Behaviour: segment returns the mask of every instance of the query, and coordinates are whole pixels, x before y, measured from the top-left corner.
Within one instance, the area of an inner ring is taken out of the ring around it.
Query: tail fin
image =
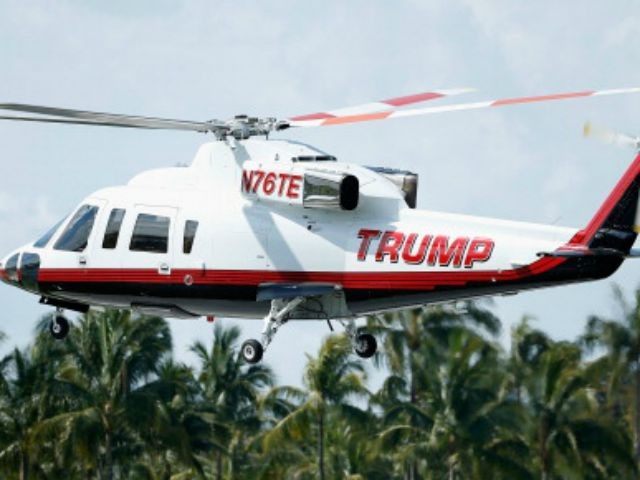
[[[602,248],[617,250],[624,254],[628,254],[640,229],[640,212],[638,207],[640,184],[640,154],[638,154],[611,193],[585,228],[577,233],[568,244],[584,246],[591,249]]]

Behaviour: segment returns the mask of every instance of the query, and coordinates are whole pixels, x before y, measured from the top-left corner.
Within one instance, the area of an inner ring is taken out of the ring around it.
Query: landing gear
[[[252,364],[259,362],[262,358],[264,350],[262,344],[258,341],[254,339],[249,339],[243,343],[241,349],[241,353],[245,361]]]
[[[264,352],[271,342],[277,331],[287,320],[287,315],[298,306],[305,301],[305,297],[300,296],[292,299],[272,299],[271,306],[269,314],[264,319],[264,325],[260,342],[252,339],[243,343],[241,350],[244,360],[251,364],[259,362],[262,358]]]
[[[68,335],[70,327],[69,322],[62,314],[62,310],[58,310],[49,325],[49,330],[51,334],[55,339],[60,340],[64,339]]]
[[[362,358],[370,358],[377,352],[377,341],[373,335],[366,333],[358,333],[353,319],[347,319],[349,320],[339,322],[344,326],[346,334],[350,337],[353,347],[355,353]]]
[[[260,341],[253,339],[248,340],[243,343],[241,347],[241,354],[243,358],[247,363],[252,364],[258,363],[262,358],[265,351],[280,327],[287,322],[290,313],[306,300],[306,297],[298,296],[298,297],[287,299],[275,299],[271,300],[271,307],[269,313],[264,319],[264,325]],[[354,319],[350,318],[345,320],[339,320],[351,340],[353,347],[355,353],[362,358],[369,358],[375,354],[377,350],[377,342],[373,335],[366,333],[359,333],[356,328]],[[331,323],[327,320],[331,329]]]
[[[354,349],[355,353],[362,358],[369,358],[375,354],[377,350],[377,342],[374,336],[366,333],[358,335],[355,342]]]

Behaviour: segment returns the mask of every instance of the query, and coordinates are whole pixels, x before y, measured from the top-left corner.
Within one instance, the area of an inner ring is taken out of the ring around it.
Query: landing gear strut
[[[280,327],[288,320],[288,314],[306,300],[306,297],[299,296],[291,299],[272,299],[269,313],[264,319],[264,325],[260,341],[254,339],[250,339],[244,342],[241,347],[241,354],[243,358],[247,363],[254,364],[261,360],[265,351]],[[375,354],[377,350],[377,342],[373,335],[366,333],[359,333],[356,328],[354,318],[344,320],[339,320],[351,340],[353,347],[355,353],[362,358],[369,358]]]
[[[302,296],[291,299],[275,299],[271,301],[271,306],[269,314],[264,319],[264,325],[262,333],[261,341],[251,339],[244,342],[241,348],[241,353],[245,361],[252,364],[259,362],[262,358],[264,352],[271,342],[277,331],[287,320],[287,315],[306,299]]]
[[[358,333],[353,319],[347,319],[349,320],[339,322],[344,326],[347,335],[350,337],[353,347],[355,353],[362,358],[369,358],[375,354],[377,350],[377,341],[373,335],[366,333]]]
[[[70,327],[69,322],[64,316],[61,309],[57,309],[55,316],[52,319],[49,325],[49,330],[51,334],[55,339],[60,340],[64,339],[68,335]]]

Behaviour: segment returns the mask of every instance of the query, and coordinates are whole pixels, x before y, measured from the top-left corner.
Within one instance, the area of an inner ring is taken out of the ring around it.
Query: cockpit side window
[[[55,233],[56,233],[60,226],[67,217],[66,216],[59,221],[49,230],[32,245],[36,248],[45,248]]]
[[[137,218],[130,244],[130,250],[133,251],[153,253],[168,253],[168,242],[170,223],[170,219],[167,217],[148,214],[139,214]]]
[[[198,227],[199,222],[192,220],[186,220],[185,225],[183,239],[183,253],[190,254],[192,250],[194,241]]]
[[[8,281],[16,283],[19,281],[18,269],[19,253],[16,253],[7,260],[5,267],[5,272],[7,276]]]
[[[84,205],[79,208],[54,246],[55,250],[78,252],[84,251],[87,245],[88,239],[92,230],[98,210],[98,206],[88,205]]]
[[[114,249],[116,248],[121,227],[125,213],[125,209],[118,209],[116,208],[111,211],[108,221],[103,240],[102,247],[105,249]]]

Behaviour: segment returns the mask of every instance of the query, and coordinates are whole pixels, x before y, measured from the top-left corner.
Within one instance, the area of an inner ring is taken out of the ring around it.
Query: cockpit
[[[200,221],[190,216],[179,216],[178,208],[135,205],[128,208],[118,202],[109,202],[103,199],[90,199],[81,204],[75,211],[58,222],[36,241],[17,250],[0,262],[0,279],[8,283],[43,295],[56,297],[66,291],[65,282],[74,283],[78,287],[90,280],[87,276],[93,268],[104,271],[122,268],[126,264],[132,268],[153,269],[160,275],[169,274],[174,260],[188,261],[193,250],[199,248],[196,238]],[[118,278],[123,274],[119,270],[117,275],[109,278]]]

